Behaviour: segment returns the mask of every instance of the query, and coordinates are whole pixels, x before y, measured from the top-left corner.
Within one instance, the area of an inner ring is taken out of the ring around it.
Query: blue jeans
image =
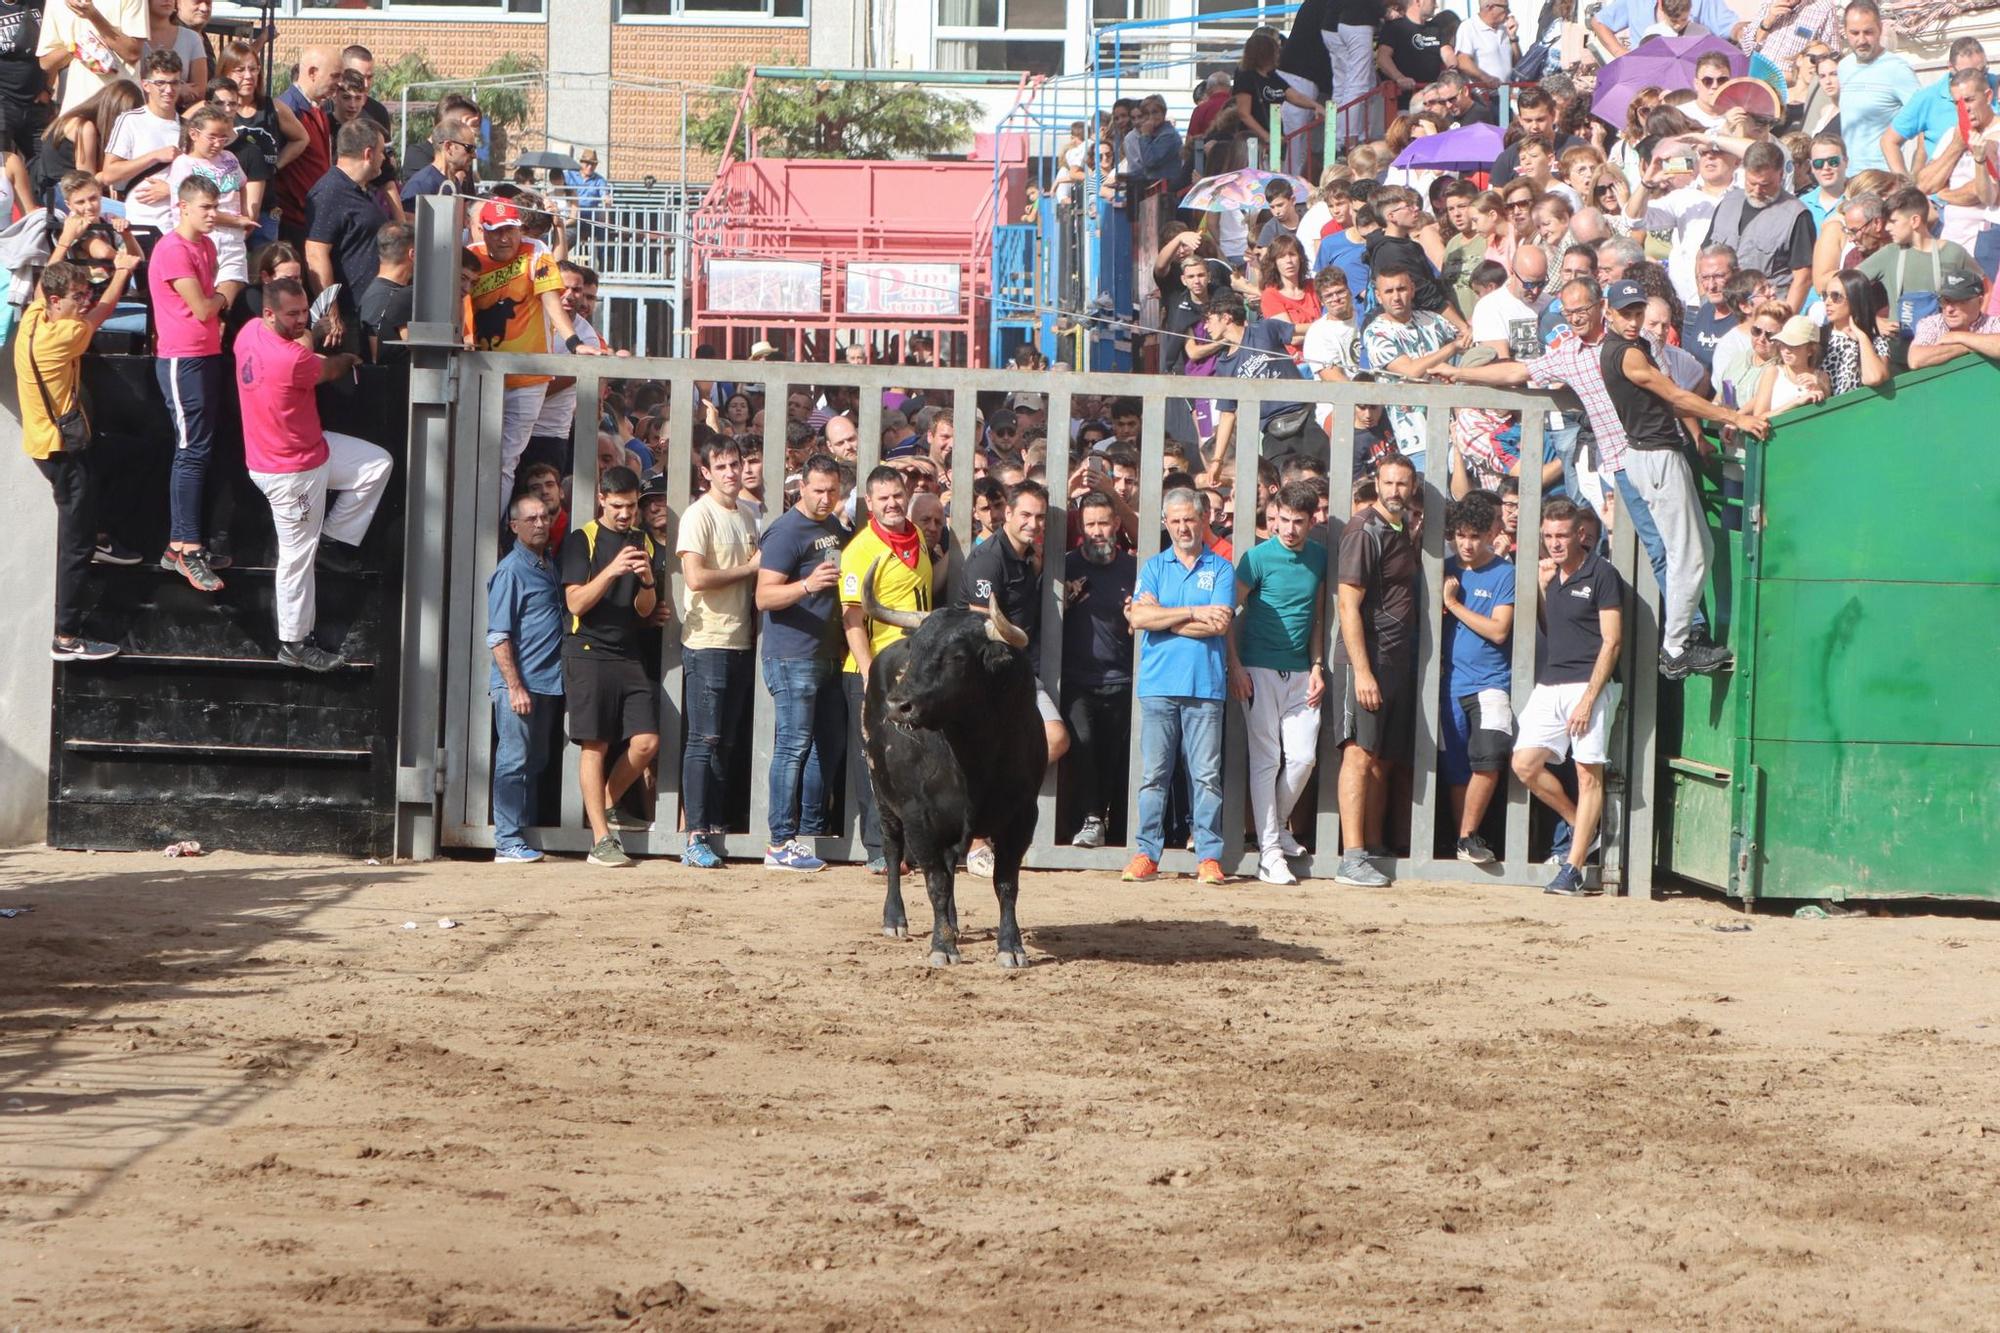
[[[774,739],[769,781],[769,843],[775,847],[798,835],[813,837],[829,834],[827,815],[830,795],[845,758],[847,711],[845,693],[841,687],[839,663],[820,659],[767,659],[763,661],[764,681],[774,703]]]
[[[1222,701],[1182,697],[1141,697],[1142,779],[1139,802],[1139,828],[1136,841],[1140,852],[1157,862],[1162,854],[1164,809],[1177,753],[1184,758],[1191,781],[1193,800],[1193,831],[1199,859],[1219,859],[1223,852],[1222,825]]]
[[[1613,477],[1624,512],[1630,516],[1633,530],[1646,554],[1654,572],[1663,600],[1667,597],[1667,552],[1646,501],[1628,480],[1622,467]],[[1697,632],[1705,631],[1706,623],[1701,607],[1697,603],[1690,626]]]
[[[750,649],[688,649],[683,654],[686,735],[681,778],[688,834],[726,834],[729,762],[734,747],[745,731],[752,666]]]
[[[533,822],[534,800],[542,774],[558,745],[565,701],[561,695],[531,694],[532,710],[526,717],[513,713],[506,688],[491,690],[497,739],[492,775],[492,810],[495,852],[526,847],[521,832]]]

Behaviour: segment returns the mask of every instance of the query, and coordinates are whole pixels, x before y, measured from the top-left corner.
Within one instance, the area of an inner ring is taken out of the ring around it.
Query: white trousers
[[[1672,657],[1685,650],[1712,556],[1712,538],[1700,507],[1699,493],[1687,459],[1681,450],[1628,450],[1624,457],[1624,473],[1646,504],[1664,547],[1666,558],[1666,585],[1662,616],[1662,655]]]
[[[316,618],[316,584],[314,564],[321,535],[351,545],[361,544],[394,469],[389,453],[359,438],[327,431],[328,460],[317,468],[293,473],[250,472],[253,481],[271,503],[278,544],[275,586],[279,639],[298,643],[312,631]],[[325,506],[329,490],[339,494],[330,511]]]
[[[1328,114],[1368,93],[1382,81],[1375,64],[1376,36],[1374,27],[1340,24],[1334,32],[1323,35],[1332,66],[1334,91],[1327,108]],[[1374,139],[1385,132],[1379,99],[1372,100],[1341,115],[1337,127],[1338,142],[1346,144]]]
[[[1295,175],[1303,175],[1307,164],[1313,135],[1302,132],[1317,114],[1313,109],[1295,105],[1288,100],[1281,107],[1280,128],[1283,138],[1282,153],[1283,171]],[[1280,71],[1279,76],[1290,89],[1316,101],[1319,95],[1316,85],[1309,80]],[[1302,212],[1306,202],[1301,199],[1300,207]]]
[[[1312,674],[1309,670],[1286,673],[1259,667],[1245,667],[1254,691],[1247,709],[1248,784],[1252,812],[1258,831],[1260,854],[1278,853],[1287,823],[1316,765],[1321,711],[1305,704]]]
[[[547,394],[547,382],[529,386],[505,388],[504,392],[502,422],[502,459],[499,509],[503,516],[513,494],[515,474],[520,458],[525,451],[541,414]]]

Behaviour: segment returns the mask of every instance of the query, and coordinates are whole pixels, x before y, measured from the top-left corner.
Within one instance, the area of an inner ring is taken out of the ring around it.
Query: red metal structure
[[[948,364],[982,365],[990,306],[992,237],[996,222],[1017,218],[1026,206],[1026,163],[768,159],[753,155],[746,160],[726,157],[691,226],[690,323],[695,340],[732,359],[748,356],[755,341],[768,340],[789,360],[827,362],[839,355],[835,335],[899,349],[911,334],[928,333]],[[752,91],[746,86],[739,121]]]

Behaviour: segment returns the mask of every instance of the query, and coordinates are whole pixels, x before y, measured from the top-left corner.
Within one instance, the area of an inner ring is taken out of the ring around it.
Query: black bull
[[[1025,652],[1026,636],[999,611],[996,598],[985,614],[964,610],[909,612],[884,609],[874,599],[872,565],[863,583],[864,613],[910,632],[875,658],[867,680],[862,716],[863,743],[879,815],[888,875],[882,933],[893,938],[909,937],[899,876],[902,861],[923,872],[934,916],[929,963],[937,967],[959,961],[954,875],[973,837],[991,839],[998,910],[997,963],[1009,968],[1029,965],[1016,919],[1019,870],[1037,821],[1037,796],[1047,764],[1047,742],[1036,703],[1036,678]]]

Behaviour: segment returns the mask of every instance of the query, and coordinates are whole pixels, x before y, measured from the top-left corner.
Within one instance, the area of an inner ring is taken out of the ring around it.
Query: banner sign
[[[708,310],[715,313],[785,315],[819,314],[823,311],[822,266],[816,262],[772,260],[711,259],[708,263]]]
[[[960,314],[960,267],[951,263],[853,262],[845,268],[845,309],[848,314],[874,316],[954,318]]]

